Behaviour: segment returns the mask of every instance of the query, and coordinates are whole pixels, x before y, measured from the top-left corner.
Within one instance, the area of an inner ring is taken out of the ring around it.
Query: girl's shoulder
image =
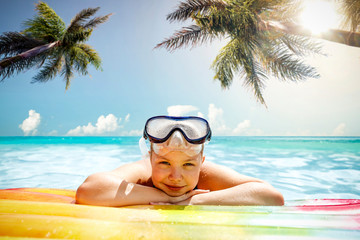
[[[148,182],[149,178],[151,178],[151,169],[148,164],[146,160],[139,160],[139,161],[128,163],[121,166],[111,171],[111,173],[116,175],[126,180],[126,181],[144,185]]]
[[[263,182],[260,180],[249,176],[243,175],[228,167],[224,165],[220,165],[212,162],[204,162],[201,169],[199,179],[198,188],[200,189],[219,190],[228,188],[232,187],[249,182],[253,182],[254,181],[259,182]]]

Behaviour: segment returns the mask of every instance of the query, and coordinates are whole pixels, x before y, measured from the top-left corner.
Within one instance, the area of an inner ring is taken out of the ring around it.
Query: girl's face
[[[155,187],[163,191],[170,196],[177,197],[175,196],[180,196],[194,189],[198,183],[200,171],[201,166],[204,160],[202,153],[191,157],[180,151],[174,151],[170,152],[163,156],[158,155],[152,151],[151,152],[152,178],[153,184]]]

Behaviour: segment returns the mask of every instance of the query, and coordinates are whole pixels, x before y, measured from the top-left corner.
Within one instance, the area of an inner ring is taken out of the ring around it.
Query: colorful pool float
[[[250,206],[151,206],[147,205],[116,208],[80,205],[75,204],[75,191],[58,189],[24,188],[0,190],[0,239],[37,239],[41,238],[66,239],[207,239],[348,239],[360,239],[360,199],[329,199],[288,201],[284,207]]]

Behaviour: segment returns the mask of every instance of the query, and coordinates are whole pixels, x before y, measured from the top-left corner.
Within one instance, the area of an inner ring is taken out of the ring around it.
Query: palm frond
[[[47,81],[52,79],[61,71],[62,63],[62,56],[63,55],[59,54],[57,56],[50,60],[45,64],[37,75],[33,77],[33,81],[31,82],[47,82]]]
[[[78,31],[68,31],[64,34],[63,41],[63,45],[72,45],[83,42],[87,41],[90,37],[92,33],[93,30],[91,29],[87,29],[79,28]]]
[[[275,0],[271,1],[265,0],[256,0],[258,1],[253,1],[255,5],[253,6],[252,7],[257,14],[263,19],[265,20],[269,20],[287,22],[293,21],[295,17],[299,14],[303,0]]]
[[[88,59],[88,55],[82,49],[77,46],[75,46],[71,48],[70,53],[69,55],[72,62],[73,62],[73,66],[74,70],[75,70],[83,75],[84,75],[88,74],[87,67],[89,63]]]
[[[169,14],[168,14],[167,18],[170,22],[177,21],[184,21],[200,13],[202,15],[207,15],[207,12],[212,8],[222,9],[226,7],[227,3],[225,1],[219,0],[187,0],[185,1],[180,3],[180,4],[177,8],[177,10]]]
[[[69,26],[66,30],[63,39],[65,45],[69,45],[76,44],[87,41],[91,34],[94,28],[98,25],[103,23],[107,21],[111,15],[111,14],[105,15],[107,16],[97,17],[92,19],[87,22],[86,21],[99,10],[99,7],[95,8],[92,8],[84,9],[73,18]]]
[[[283,44],[291,51],[298,56],[304,57],[310,54],[320,55],[324,55],[322,48],[322,45],[318,42],[313,40],[308,37],[305,37],[293,35],[282,35],[280,39],[281,43],[276,42],[275,44]]]
[[[254,61],[254,59],[250,58],[249,59],[249,63],[248,67],[245,68],[247,73],[245,78],[244,85],[246,87],[253,91],[255,97],[257,101],[266,106],[265,100],[263,97],[262,92],[265,86],[264,82],[268,79],[267,75],[264,73],[263,69],[259,64],[258,62]]]
[[[263,66],[276,77],[281,80],[300,81],[306,80],[308,78],[318,78],[319,76],[315,68],[310,66],[306,64],[294,55],[285,45],[277,44],[264,44],[265,47],[261,48],[257,53],[258,56],[262,56],[258,59],[262,60]]]
[[[112,14],[108,14],[106,15],[101,17],[97,17],[92,19],[87,23],[83,25],[83,28],[86,29],[92,29],[96,27],[98,25],[103,23],[107,21]]]
[[[100,8],[101,7],[96,7],[98,8],[90,8],[84,9],[77,14],[71,21],[71,22],[66,31],[69,33],[76,31],[78,31],[79,28],[83,28],[83,26],[87,20],[97,12]]]
[[[155,49],[156,48],[158,48],[163,47],[170,51],[172,51],[179,48],[190,45],[195,46],[198,44],[203,43],[206,41],[213,40],[215,36],[211,34],[209,34],[203,29],[196,25],[192,25],[192,26],[182,28],[180,31],[175,32],[173,36],[156,45]]]
[[[245,43],[238,39],[232,39],[226,46],[222,48],[219,54],[215,59],[211,67],[215,70],[215,75],[214,79],[219,80],[223,88],[229,88],[233,80],[235,73],[239,74],[240,78],[244,78],[244,86],[252,90],[257,101],[266,106],[265,101],[262,95],[262,92],[264,88],[264,83],[267,79],[265,71],[258,62],[254,58],[254,50],[258,43],[254,42],[250,44]]]
[[[81,49],[86,55],[86,57],[85,59],[97,69],[99,70],[100,69],[101,71],[101,59],[97,52],[90,46],[86,44],[78,44],[77,47]]]
[[[64,25],[65,27],[65,23],[63,21],[56,13],[52,8],[45,3],[41,1],[37,4],[36,5],[36,9],[39,13],[39,17],[40,16],[45,19],[50,23],[52,23],[51,25],[55,26],[59,24]]]
[[[343,23],[344,27],[349,26],[351,31],[355,32],[359,31],[360,21],[360,1],[358,0],[342,0],[341,3],[341,9],[343,13],[344,17]]]
[[[239,66],[236,54],[237,51],[238,53],[238,46],[236,43],[237,40],[230,40],[230,42],[220,50],[220,52],[216,57],[212,64],[211,69],[212,67],[215,71],[216,75],[215,73],[214,79],[216,79],[220,81],[222,89],[223,88],[229,88],[233,80],[234,71],[235,72],[239,70]]]
[[[38,55],[29,57],[24,59],[22,58],[17,61],[13,62],[5,67],[3,68],[0,67],[0,76],[1,80],[0,81],[4,81],[3,80],[21,72],[40,65],[46,59],[46,55],[44,54],[40,54]],[[3,59],[1,60],[5,62],[7,58]]]
[[[271,20],[275,21],[284,22],[293,22],[301,13],[303,9],[301,7],[304,1],[302,0],[287,0],[283,3],[278,5],[278,7],[275,6],[273,10],[271,12]]]
[[[229,88],[233,80],[234,73],[238,73],[240,76],[240,78],[244,78],[244,86],[252,90],[256,98],[260,103],[265,105],[265,101],[262,95],[262,93],[264,86],[264,82],[267,78],[264,72],[259,63],[254,60],[252,47],[255,47],[256,43],[253,43],[249,45],[244,43],[238,39],[232,39],[226,46],[222,48],[219,54],[213,62],[212,67],[215,70],[216,74],[214,78],[220,81],[222,88]]]
[[[22,60],[25,64],[26,63],[28,58],[29,59],[36,59],[37,57],[46,58],[46,54],[54,49],[58,44],[58,42],[52,42],[54,43],[50,43],[39,46],[36,47],[21,53],[14,56],[8,57],[1,60],[0,61],[0,70],[8,68],[17,63],[21,65]],[[41,67],[41,63],[45,61],[41,61],[40,64]]]
[[[40,2],[36,5],[36,9],[38,12],[38,16],[35,17],[24,22],[24,24],[27,28],[23,32],[28,34],[37,39],[41,39],[49,42],[53,41],[60,40],[64,32],[65,28],[65,24],[61,18],[57,15],[53,9],[49,7],[46,3]]]
[[[72,61],[70,56],[67,54],[65,57],[65,63],[62,69],[61,75],[64,77],[64,81],[66,82],[65,90],[68,90],[70,86],[71,82],[71,78],[73,77],[73,61]]]
[[[257,55],[256,53],[258,49],[262,47],[262,43],[259,39],[255,38],[256,39],[249,38],[248,40],[240,39],[234,42],[237,44],[237,50],[236,54],[238,65],[242,66],[240,72],[245,79],[244,80],[243,85],[251,91],[252,91],[257,101],[266,106],[266,104],[262,94],[263,90],[265,86],[264,82],[268,79],[266,71],[260,64],[257,59]]]
[[[233,2],[226,8],[222,11],[212,12],[207,16],[200,16],[200,18],[205,19],[201,21],[204,26],[201,27],[212,29],[208,31],[219,33],[224,35],[225,34],[229,35],[233,38],[240,38],[245,39],[249,37],[257,34],[259,21],[258,16],[253,10],[246,5],[247,1],[243,1],[236,4]],[[199,16],[196,16],[195,19],[198,19]]]
[[[36,39],[40,39],[43,41],[50,42],[56,40],[56,36],[59,32],[55,32],[55,36],[50,26],[44,18],[37,16],[32,19],[30,19],[24,22],[24,24],[27,28],[21,32],[25,34],[26,34]]]
[[[0,35],[0,56],[5,57],[13,56],[33,48],[44,44],[44,42],[40,41],[18,32],[6,32],[2,34],[4,35]]]

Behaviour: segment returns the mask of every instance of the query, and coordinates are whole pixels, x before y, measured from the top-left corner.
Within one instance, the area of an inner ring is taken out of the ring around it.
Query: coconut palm
[[[264,21],[262,25],[267,25],[268,28],[272,28],[273,30],[282,32],[286,34],[291,34],[316,38],[327,40],[333,42],[342,44],[354,47],[360,47],[360,34],[359,30],[360,22],[360,0],[334,0],[339,4],[340,8],[338,9],[340,14],[342,14],[343,18],[343,25],[342,29],[330,29],[326,32],[314,35],[307,29],[300,25],[293,22],[282,21],[280,20],[275,22],[273,21]]]
[[[26,29],[21,32],[7,32],[0,36],[0,55],[3,59],[0,62],[0,76],[3,80],[15,74],[26,70],[36,66],[41,68],[37,75],[33,77],[33,82],[45,82],[60,74],[66,82],[66,89],[69,88],[71,79],[76,71],[84,75],[88,74],[88,65],[91,64],[97,69],[101,69],[101,60],[97,52],[90,46],[84,43],[88,40],[94,28],[100,24],[108,20],[110,14],[105,16],[90,19],[100,8],[90,8],[80,11],[71,21],[70,25],[66,27],[64,21],[45,3],[40,1],[36,6],[37,16],[25,22]]]
[[[344,28],[348,28],[353,34],[351,35],[359,36],[360,18],[360,1],[358,0],[337,0],[339,1],[341,5],[341,9],[340,9],[344,17]],[[359,37],[353,37],[358,40],[357,41],[358,45],[355,46],[359,48],[360,44]]]
[[[190,45],[195,46],[202,43],[216,39],[227,39],[228,41],[213,62],[212,67],[215,71],[215,79],[219,80],[223,88],[229,88],[236,73],[244,79],[244,85],[252,89],[259,103],[266,104],[262,94],[265,81],[271,75],[283,80],[299,81],[320,76],[314,68],[305,64],[302,59],[305,55],[322,53],[320,45],[309,38],[310,32],[292,23],[299,10],[300,2],[295,0],[187,0],[180,3],[176,10],[167,16],[168,21],[184,21],[191,19],[195,24],[182,29],[169,38],[158,44],[156,48],[163,47],[170,51]]]

